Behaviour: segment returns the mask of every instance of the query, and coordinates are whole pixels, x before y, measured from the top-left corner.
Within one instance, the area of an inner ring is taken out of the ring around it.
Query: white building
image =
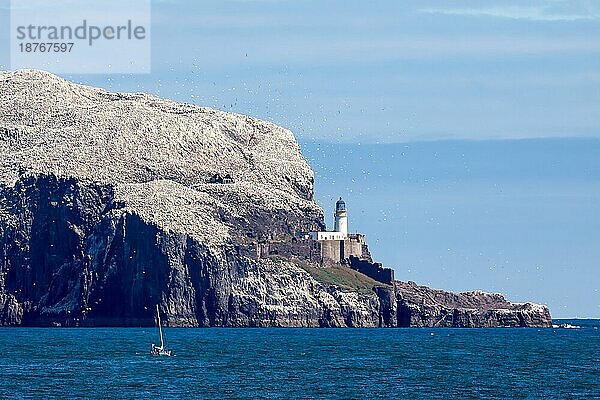
[[[340,232],[310,232],[309,235],[310,239],[321,241],[326,240],[342,240],[346,239],[347,235]]]

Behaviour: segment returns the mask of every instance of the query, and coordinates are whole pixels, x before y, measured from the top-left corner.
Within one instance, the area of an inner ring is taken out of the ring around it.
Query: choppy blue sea
[[[233,398],[277,398],[370,399],[374,398],[445,399],[583,399],[600,398],[600,320],[578,320],[570,322],[582,329],[219,329],[166,329],[167,343],[176,355],[170,358],[154,357],[149,354],[151,343],[156,341],[156,329],[16,328],[0,328],[0,398],[97,398],[106,399],[171,398],[210,399]]]

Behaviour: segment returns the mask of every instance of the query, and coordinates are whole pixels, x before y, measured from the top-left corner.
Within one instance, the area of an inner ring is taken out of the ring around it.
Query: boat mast
[[[160,317],[159,306],[157,303],[156,307],[158,323],[159,330],[161,343],[161,349],[164,348],[164,344],[162,331]]]

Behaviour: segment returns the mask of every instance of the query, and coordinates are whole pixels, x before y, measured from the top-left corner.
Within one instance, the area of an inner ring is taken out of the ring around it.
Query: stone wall
[[[322,258],[322,262],[331,261],[335,262],[339,262],[342,260],[343,250],[343,241],[325,240],[327,241],[319,241],[321,249]]]
[[[386,284],[393,284],[395,280],[394,277],[394,270],[389,268],[384,268],[381,263],[373,263],[368,261],[362,260],[354,256],[350,256],[347,262],[348,262],[349,267],[379,282]]]
[[[364,235],[358,234],[350,234],[347,239],[342,241],[332,240],[319,241],[322,251],[321,250],[323,261],[343,262],[353,256],[362,259],[364,258],[366,244]],[[366,249],[366,253],[368,254],[368,249]],[[367,258],[370,259],[370,253]]]
[[[356,240],[357,239],[349,238],[344,240],[342,244],[343,251],[341,255],[340,261],[350,258],[352,256],[356,257],[361,258],[363,251],[363,243]]]
[[[326,240],[298,239],[294,238],[288,241],[268,241],[254,242],[246,246],[240,246],[239,250],[242,255],[258,260],[266,258],[270,256],[277,255],[290,259],[300,259],[309,261],[320,264],[334,262],[334,263],[347,262],[351,257],[355,257],[361,260],[372,262],[371,256],[363,234],[350,234],[346,240]]]
[[[240,254],[246,257],[257,260],[264,259],[273,256],[280,256],[287,259],[295,259],[304,260],[318,264],[322,263],[321,242],[310,240],[293,240],[288,242],[275,242],[253,243],[247,246],[240,246],[238,250]]]

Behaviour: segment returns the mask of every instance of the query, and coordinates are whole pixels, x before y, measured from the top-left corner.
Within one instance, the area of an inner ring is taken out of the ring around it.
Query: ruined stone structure
[[[207,183],[216,184],[214,183],[223,184],[230,184],[234,182],[234,181],[230,174],[226,174],[225,176],[221,176],[219,173],[215,174],[209,179]]]
[[[393,284],[395,280],[394,270],[389,268],[384,268],[381,263],[374,263],[351,255],[347,261],[349,267],[363,274],[368,276],[377,281],[387,284]]]

